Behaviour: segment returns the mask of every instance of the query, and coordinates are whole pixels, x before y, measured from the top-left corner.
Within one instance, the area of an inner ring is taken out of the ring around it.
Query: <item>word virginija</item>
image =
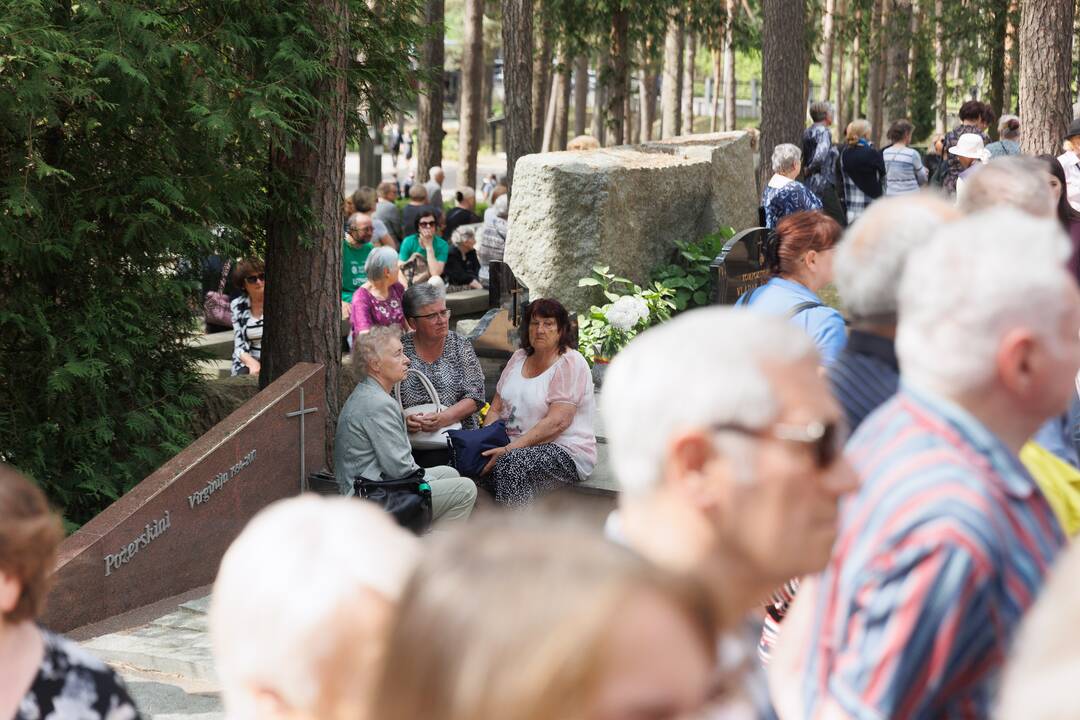
[[[204,488],[188,496],[189,507],[193,508],[208,501],[212,495],[223,487],[225,483],[232,479],[241,471],[253,462],[256,457],[256,449],[252,449],[248,454],[230,468],[220,473],[210,480]]]

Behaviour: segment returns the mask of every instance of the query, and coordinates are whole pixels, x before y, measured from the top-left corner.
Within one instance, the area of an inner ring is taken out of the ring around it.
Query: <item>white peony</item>
[[[605,313],[605,317],[610,324],[621,331],[627,332],[643,320],[648,318],[649,314],[647,303],[639,297],[633,296],[622,296],[612,304]]]

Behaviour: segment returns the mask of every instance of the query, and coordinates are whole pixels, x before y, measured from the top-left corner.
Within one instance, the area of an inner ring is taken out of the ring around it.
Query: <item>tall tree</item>
[[[1006,43],[1008,28],[1008,20],[1010,0],[993,0],[991,20],[992,32],[990,43],[990,83],[989,102],[996,117],[1001,117],[1005,104],[1004,94],[1005,84],[1005,59],[1007,50]],[[989,129],[992,140],[998,140],[998,123],[993,123]]]
[[[697,48],[697,35],[692,28],[688,28],[684,36],[684,53],[683,58],[680,126],[683,134],[689,135],[694,133],[694,109],[693,105],[695,76],[695,60]]]
[[[722,49],[715,49],[711,51],[712,71],[712,88],[710,113],[709,132],[712,133],[717,132],[719,128],[719,111],[720,105],[719,101],[721,92],[722,76],[723,69],[722,64]]]
[[[724,111],[724,130],[731,131],[736,130],[736,89],[735,66],[734,25],[738,11],[736,0],[725,0],[725,18],[723,42],[723,83]]]
[[[863,22],[863,13],[862,8],[858,7],[855,14],[854,37],[852,48],[852,90],[849,94],[849,121],[863,117],[862,62],[862,56],[861,51],[865,48],[865,44],[861,41]]]
[[[870,21],[869,44],[868,49],[869,59],[867,71],[868,75],[867,113],[872,129],[871,139],[879,137],[883,113],[884,87],[884,79],[885,73],[884,62],[885,46],[883,42],[882,27],[885,5],[889,0],[873,0],[873,4]]]
[[[603,79],[605,74],[609,73],[610,52],[606,46],[602,47],[597,60],[595,73],[596,79],[593,102],[593,114],[591,128],[592,136],[603,146],[607,145],[606,140],[606,125],[605,120],[607,109],[607,85]]]
[[[820,100],[828,101],[831,97],[833,64],[835,43],[835,28],[836,20],[835,16],[836,6],[836,0],[825,0],[824,14],[822,21],[823,44],[822,51],[822,84]]]
[[[935,132],[942,133],[947,130],[947,110],[948,84],[946,72],[947,63],[944,37],[945,27],[944,0],[934,0],[934,70],[937,81],[937,90]]]
[[[569,109],[571,94],[571,59],[564,51],[560,57],[555,83],[558,91],[555,114],[553,150],[565,150],[568,142]]]
[[[769,158],[774,147],[782,142],[800,144],[806,111],[804,106],[807,68],[806,25],[806,3],[787,0],[762,0],[762,115],[760,145],[761,159],[758,180],[759,187],[763,186],[771,173]]]
[[[886,36],[888,40],[884,47],[885,61],[885,79],[883,83],[885,98],[880,126],[874,128],[878,138],[882,137],[889,124],[894,120],[906,117],[908,113],[908,71],[911,40],[912,0],[884,0],[889,12],[883,13],[883,41]]]
[[[845,113],[845,102],[847,98],[845,86],[845,53],[844,32],[847,25],[845,0],[838,0],[835,8],[834,25],[833,29],[835,50],[834,66],[835,72],[835,102],[834,107],[835,121],[842,126],[844,121]]]
[[[1024,121],[1022,144],[1023,152],[1030,154],[1056,153],[1064,131],[1071,119],[1071,66],[1075,5],[1074,0],[1025,0],[1021,5],[1021,16],[1019,34],[1021,64],[1020,71],[1020,114]]]
[[[639,113],[640,127],[640,141],[645,142],[653,140],[653,126],[656,118],[657,102],[657,70],[655,43],[654,37],[649,37],[642,41],[642,59],[639,71],[639,89],[640,109]]]
[[[629,31],[630,13],[629,8],[620,5],[612,12],[609,39],[609,46],[611,50],[609,72],[606,84],[608,88],[607,103],[607,123],[613,144],[625,144],[629,142],[626,110],[629,98],[629,74],[630,56]]]
[[[418,108],[417,178],[422,181],[427,178],[429,169],[442,164],[443,118],[444,95],[443,70],[445,61],[444,28],[444,0],[426,0],[425,24],[430,31],[422,46],[421,57],[422,66],[427,72],[422,76]]]
[[[1015,112],[1016,106],[1013,99],[1015,95],[1017,80],[1018,59],[1017,24],[1019,16],[1018,0],[1010,0],[1007,22],[1007,32],[1005,41],[1003,83],[1003,112]]]
[[[477,187],[477,159],[483,127],[482,106],[482,93],[484,58],[483,45],[483,12],[484,0],[465,0],[464,11],[464,30],[460,93],[461,100],[459,138],[460,184],[469,187]]]
[[[672,10],[668,22],[665,37],[661,94],[661,137],[665,139],[678,135],[680,119],[679,108],[681,96],[680,89],[680,63],[682,44],[682,28],[677,12]]]
[[[552,74],[551,68],[552,46],[549,17],[543,10],[547,9],[538,0],[536,4],[536,13],[533,56],[532,65],[531,105],[532,109],[533,148],[540,149],[542,142]]]
[[[501,0],[503,21],[502,26],[504,61],[505,114],[507,169],[507,179],[512,188],[514,168],[519,158],[534,151],[532,124],[532,81],[533,13],[532,0]]]
[[[581,54],[575,59],[574,70],[574,135],[579,136],[585,134],[587,119],[589,82],[588,67],[588,56]]]

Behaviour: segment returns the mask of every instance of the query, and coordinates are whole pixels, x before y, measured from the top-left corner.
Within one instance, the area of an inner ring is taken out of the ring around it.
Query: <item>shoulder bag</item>
[[[395,386],[395,394],[406,418],[421,413],[427,414],[441,412],[447,409],[441,402],[437,391],[431,381],[421,371],[410,368],[407,372],[416,375],[427,392],[431,402],[406,408],[402,406],[401,387],[401,382]],[[462,426],[460,421],[434,431],[427,432],[421,431],[409,434],[410,444],[415,450],[423,450],[446,449],[448,445],[447,432],[451,430],[460,430]]]
[[[451,455],[451,464],[463,477],[478,478],[489,459],[482,455],[483,452],[508,445],[510,441],[503,421],[500,420],[487,426],[472,430],[455,430],[448,432]]]
[[[204,314],[206,322],[214,325],[228,327],[232,326],[232,316],[229,296],[223,292],[231,266],[231,261],[226,260],[223,265],[220,281],[217,291],[207,291],[204,301]]]
[[[354,489],[357,496],[377,504],[393,516],[399,525],[419,535],[429,528],[433,519],[433,510],[431,489],[425,478],[424,468],[418,468],[413,473],[405,478],[373,481],[361,477],[354,481]]]

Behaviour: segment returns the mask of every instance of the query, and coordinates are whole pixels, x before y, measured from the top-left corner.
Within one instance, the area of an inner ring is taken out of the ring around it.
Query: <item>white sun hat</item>
[[[985,163],[989,161],[990,153],[985,149],[982,136],[975,133],[965,133],[960,136],[955,146],[949,148],[949,153],[958,156],[979,160]]]

